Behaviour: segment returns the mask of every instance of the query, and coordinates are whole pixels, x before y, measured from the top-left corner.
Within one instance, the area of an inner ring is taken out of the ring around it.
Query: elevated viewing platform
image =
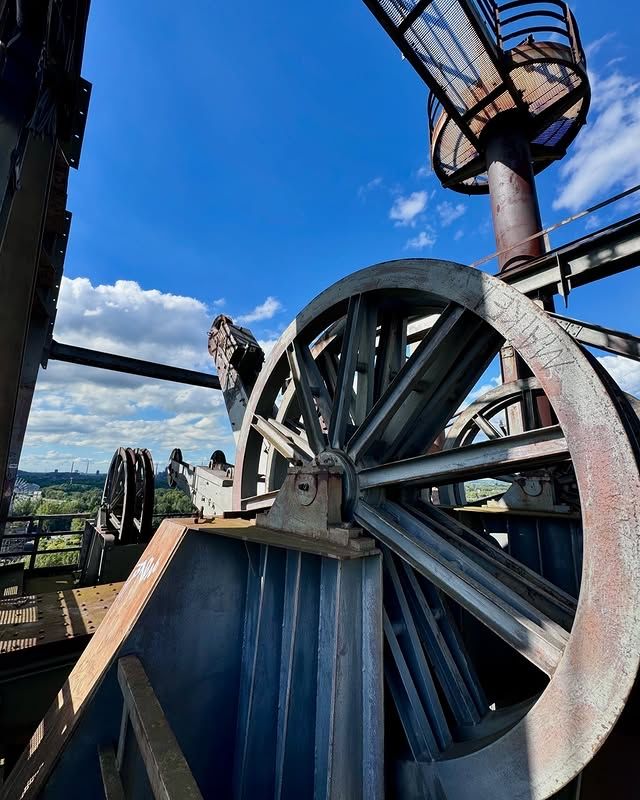
[[[562,0],[542,2],[515,0],[501,4],[488,0],[364,0],[368,6],[430,89],[428,112],[433,169],[444,186],[468,194],[488,193],[487,136],[493,127],[490,123],[507,112],[510,125],[521,129],[530,146],[534,172],[538,173],[563,155],[585,121],[590,99],[585,56],[572,12]]]

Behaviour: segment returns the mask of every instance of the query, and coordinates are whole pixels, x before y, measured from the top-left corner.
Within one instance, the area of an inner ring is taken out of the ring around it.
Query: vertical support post
[[[487,168],[494,231],[498,253],[499,277],[504,276],[508,271],[544,254],[546,245],[543,237],[529,238],[542,231],[542,226],[529,143],[525,130],[516,114],[501,114],[486,130],[485,137]],[[509,382],[531,375],[512,347],[506,346],[501,353],[502,382]],[[522,432],[528,428],[522,404],[514,404],[507,411],[507,425],[510,434]],[[538,412],[542,426],[552,424],[551,408],[545,397],[538,401]],[[538,298],[546,310],[554,311],[552,295]]]
[[[502,253],[498,258],[500,274],[544,254],[543,236],[524,241],[542,230],[541,220],[528,140],[516,117],[504,113],[486,132],[486,156],[492,215],[497,248]]]
[[[28,570],[30,571],[34,570],[35,566],[36,558],[38,554],[39,547],[42,534],[42,519],[38,518],[35,532],[33,552],[31,553]]]

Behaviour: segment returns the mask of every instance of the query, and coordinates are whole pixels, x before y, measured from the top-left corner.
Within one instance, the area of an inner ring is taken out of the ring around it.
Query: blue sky
[[[468,198],[442,189],[429,170],[425,88],[360,0],[318,5],[281,0],[276,3],[215,4],[186,0],[177,12],[174,3],[113,1],[92,6],[83,72],[94,86],[80,170],[71,176],[69,207],[74,214],[55,338],[68,342],[195,368],[212,369],[206,349],[207,325],[218,310],[246,319],[260,340],[271,342],[304,304],[336,279],[363,266],[391,258],[414,256],[437,257],[468,263],[494,250],[487,198]],[[72,458],[91,459],[90,470],[104,469],[117,445],[147,445],[161,465],[175,445],[196,462],[220,445],[233,450],[223,407],[216,393],[53,363],[41,376],[21,463],[22,468],[67,468]],[[544,223],[550,224],[640,180],[640,58],[637,53],[640,19],[635,2],[616,2],[615,16],[604,13],[602,2],[580,0],[574,6],[589,59],[595,98],[588,124],[563,162],[548,169],[538,181]],[[638,278],[633,272],[573,293],[568,314],[634,332],[638,298]],[[640,392],[640,375],[634,364],[610,359],[606,363],[627,389]],[[597,215],[600,226],[638,210],[634,199]],[[585,233],[584,220],[551,237],[554,245]]]

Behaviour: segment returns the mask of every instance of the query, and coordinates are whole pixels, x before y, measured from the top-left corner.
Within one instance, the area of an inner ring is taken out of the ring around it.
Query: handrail
[[[86,519],[92,519],[96,517],[96,512],[76,512],[77,513],[42,514],[20,515],[7,517],[7,522],[28,522],[37,519],[50,520],[79,518]]]
[[[120,774],[125,753],[127,732],[130,727],[135,737],[142,762],[146,771],[152,793],[156,800],[202,800],[202,795],[140,659],[134,655],[127,655],[119,659],[117,666],[117,677],[123,697],[123,712],[116,758],[110,762]]]
[[[571,49],[574,59],[577,63],[585,61],[585,56],[580,42],[572,13],[567,4],[564,0],[508,0],[510,1],[497,6],[498,31],[498,38],[499,46],[504,50],[514,46],[512,40],[537,34],[546,34],[552,36],[560,36]],[[516,24],[526,19],[534,20],[538,23],[522,27]],[[557,10],[547,7],[554,6]]]
[[[82,546],[81,542],[82,530],[75,531],[71,530],[51,531],[46,527],[47,523],[62,521],[67,522],[75,519],[86,520],[95,519],[95,513],[87,512],[68,512],[57,514],[46,514],[16,515],[7,517],[7,524],[14,523],[25,523],[25,529],[19,533],[8,531],[6,527],[0,539],[0,560],[29,557],[25,570],[30,572],[45,568],[37,564],[38,557],[63,555],[69,553],[80,553]],[[43,540],[58,538],[63,536],[71,536],[80,538],[77,544],[64,543],[70,546],[48,549],[41,547]],[[59,564],[70,568],[77,566],[77,559],[70,563]],[[11,550],[5,550],[3,546],[5,541],[11,544]]]
[[[5,531],[0,537],[0,561],[7,559],[29,557],[29,562],[25,568],[27,572],[48,568],[37,565],[37,559],[41,556],[49,556],[73,552],[81,553],[82,549],[82,530],[75,531],[71,530],[51,531],[44,527],[45,522],[79,519],[93,522],[96,518],[96,512],[70,512],[72,513],[49,514],[15,515],[7,518],[7,523],[26,523],[25,530],[18,532]],[[76,544],[65,547],[46,549],[40,547],[42,540],[51,539],[64,536],[80,536],[80,541]],[[152,521],[161,520],[167,518],[177,518],[191,516],[183,512],[170,512],[152,514]],[[71,568],[77,568],[78,561],[59,565]],[[6,541],[11,543],[12,549],[5,551],[1,545]],[[19,549],[13,549],[18,547],[22,540],[23,546]]]

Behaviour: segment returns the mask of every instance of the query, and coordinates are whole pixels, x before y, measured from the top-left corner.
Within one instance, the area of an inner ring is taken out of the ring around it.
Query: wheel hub
[[[356,468],[353,462],[346,453],[340,450],[332,449],[326,449],[317,456],[312,463],[316,466],[322,468],[337,468],[341,470],[342,474],[342,516],[344,522],[350,522],[353,518],[353,513],[358,496],[359,488]]]

